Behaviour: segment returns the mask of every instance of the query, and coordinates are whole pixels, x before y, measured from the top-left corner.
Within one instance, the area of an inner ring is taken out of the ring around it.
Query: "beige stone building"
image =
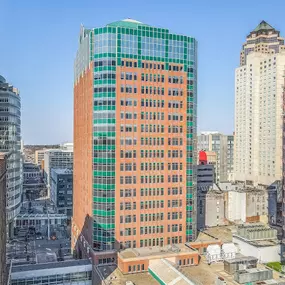
[[[41,166],[42,162],[44,159],[44,155],[47,150],[48,149],[43,149],[41,150],[36,150],[35,153],[34,159],[35,159],[34,163],[40,166]]]
[[[235,71],[235,139],[234,162],[234,179],[237,181],[242,181],[249,185],[269,185],[282,177],[282,136],[283,94],[285,63],[284,39],[280,37],[280,32],[276,30],[263,20],[247,37],[246,42],[243,46],[240,56],[240,65]]]

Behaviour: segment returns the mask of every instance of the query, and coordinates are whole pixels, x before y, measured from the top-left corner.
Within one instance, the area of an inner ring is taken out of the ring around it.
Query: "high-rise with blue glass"
[[[6,154],[7,158],[6,185],[6,209],[7,229],[7,233],[10,238],[12,238],[14,234],[14,219],[20,212],[22,201],[22,166],[21,143],[21,100],[19,90],[7,82],[6,82],[5,78],[0,75],[0,152]]]
[[[188,242],[196,238],[196,175],[194,167],[196,160],[197,80],[197,43],[194,38],[170,33],[167,29],[153,27],[131,19],[127,19],[109,24],[102,28],[87,29],[81,27],[78,50],[75,61],[74,98],[74,206],[72,229],[72,247],[79,256],[95,256],[97,261],[102,263],[112,261],[117,249],[156,246]]]

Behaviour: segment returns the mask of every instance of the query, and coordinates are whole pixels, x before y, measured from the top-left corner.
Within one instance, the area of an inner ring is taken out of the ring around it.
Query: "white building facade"
[[[283,93],[285,66],[285,52],[284,39],[279,36],[279,32],[265,22],[262,21],[255,30],[249,34],[241,52],[241,65],[235,70],[235,140],[234,163],[234,179],[237,181],[242,181],[249,185],[269,185],[282,177],[282,145]]]
[[[245,192],[233,191],[229,191],[225,193],[225,194],[226,207],[225,216],[227,220],[237,223],[242,223],[246,222],[246,194]]]

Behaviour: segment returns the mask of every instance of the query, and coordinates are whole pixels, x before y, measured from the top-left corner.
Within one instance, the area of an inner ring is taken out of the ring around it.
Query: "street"
[[[66,252],[70,252],[70,248],[71,244],[69,239],[58,239],[56,240],[35,240],[35,244],[36,250],[37,253],[42,252],[52,251],[57,253],[60,247],[61,244],[62,248],[63,250],[64,248],[64,253]]]

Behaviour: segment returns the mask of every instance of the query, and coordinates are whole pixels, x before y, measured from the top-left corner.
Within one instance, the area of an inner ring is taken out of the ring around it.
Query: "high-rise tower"
[[[22,198],[22,166],[21,143],[21,104],[19,92],[16,88],[8,84],[4,78],[5,77],[0,76],[0,152],[5,153],[9,153],[7,160],[6,183],[7,190],[6,205],[6,213],[8,228],[8,232],[11,237],[13,234],[13,220],[20,211],[20,209]]]
[[[247,40],[243,47],[241,52],[240,65],[235,72],[235,134],[234,167],[234,180],[246,182],[249,185],[269,185],[277,180],[281,180],[282,176],[282,145],[283,92],[285,65],[285,52],[284,39],[280,37],[280,33],[264,21],[263,21],[247,36]]]
[[[6,185],[7,159],[7,155],[3,153],[0,153],[0,284],[7,284],[7,274],[6,253],[6,241],[7,237],[6,230],[6,201],[7,189]]]
[[[194,239],[196,234],[196,176],[193,166],[196,162],[196,116],[197,94],[197,43],[194,38],[170,33],[167,29],[152,27],[130,19],[109,24],[103,28],[87,29],[81,27],[79,46],[75,62],[74,105],[74,211],[72,231],[72,245],[80,255],[96,251],[107,251],[121,248],[163,245],[186,242]]]

